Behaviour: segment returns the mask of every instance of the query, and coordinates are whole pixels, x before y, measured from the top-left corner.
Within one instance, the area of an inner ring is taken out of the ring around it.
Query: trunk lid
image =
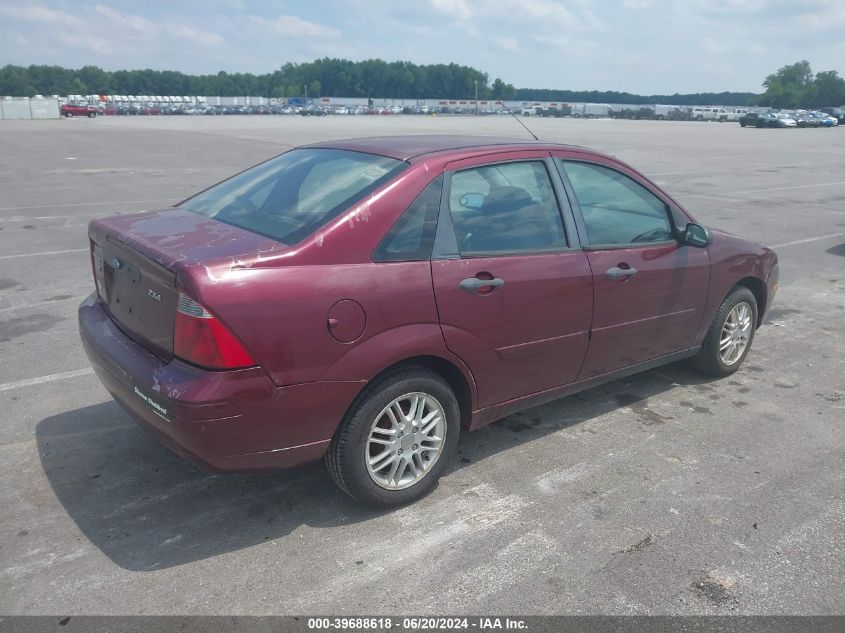
[[[93,267],[99,297],[114,322],[131,338],[158,356],[169,360],[173,354],[173,332],[179,295],[176,275],[186,266],[232,257],[243,257],[270,250],[284,250],[285,246],[277,242],[268,245],[268,238],[182,209],[173,209],[94,220],[89,225]]]

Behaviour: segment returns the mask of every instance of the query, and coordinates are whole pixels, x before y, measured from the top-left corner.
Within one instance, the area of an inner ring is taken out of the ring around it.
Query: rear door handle
[[[459,283],[459,287],[463,290],[470,293],[476,293],[483,288],[490,288],[491,290],[503,286],[505,282],[502,278],[495,277],[491,279],[481,279],[477,277],[471,277],[463,280]]]
[[[608,279],[615,280],[622,279],[626,277],[631,277],[637,274],[637,269],[632,267],[626,268],[612,267],[606,271],[606,275]]]

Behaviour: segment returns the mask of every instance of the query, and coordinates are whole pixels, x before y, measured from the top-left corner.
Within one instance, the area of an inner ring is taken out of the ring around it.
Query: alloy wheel
[[[743,301],[734,306],[729,313],[722,328],[719,347],[720,360],[727,366],[735,364],[742,356],[748,346],[753,329],[752,319],[753,313],[751,306]]]
[[[368,472],[373,481],[381,487],[390,490],[400,490],[412,486],[425,477],[437,461],[443,451],[447,427],[445,411],[440,403],[430,395],[419,391],[399,396],[382,409],[371,425],[365,448],[365,458]]]

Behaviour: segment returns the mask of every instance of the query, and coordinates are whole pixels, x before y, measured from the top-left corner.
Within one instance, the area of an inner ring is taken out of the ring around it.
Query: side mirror
[[[709,246],[712,242],[712,236],[710,230],[703,226],[695,223],[688,223],[684,229],[681,242],[687,245],[702,248]]]

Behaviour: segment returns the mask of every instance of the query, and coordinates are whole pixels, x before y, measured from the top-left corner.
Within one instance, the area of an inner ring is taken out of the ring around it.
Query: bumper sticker
[[[167,409],[159,404],[143,393],[136,387],[134,387],[134,393],[141,399],[150,406],[153,412],[166,421],[169,421],[167,417]]]

